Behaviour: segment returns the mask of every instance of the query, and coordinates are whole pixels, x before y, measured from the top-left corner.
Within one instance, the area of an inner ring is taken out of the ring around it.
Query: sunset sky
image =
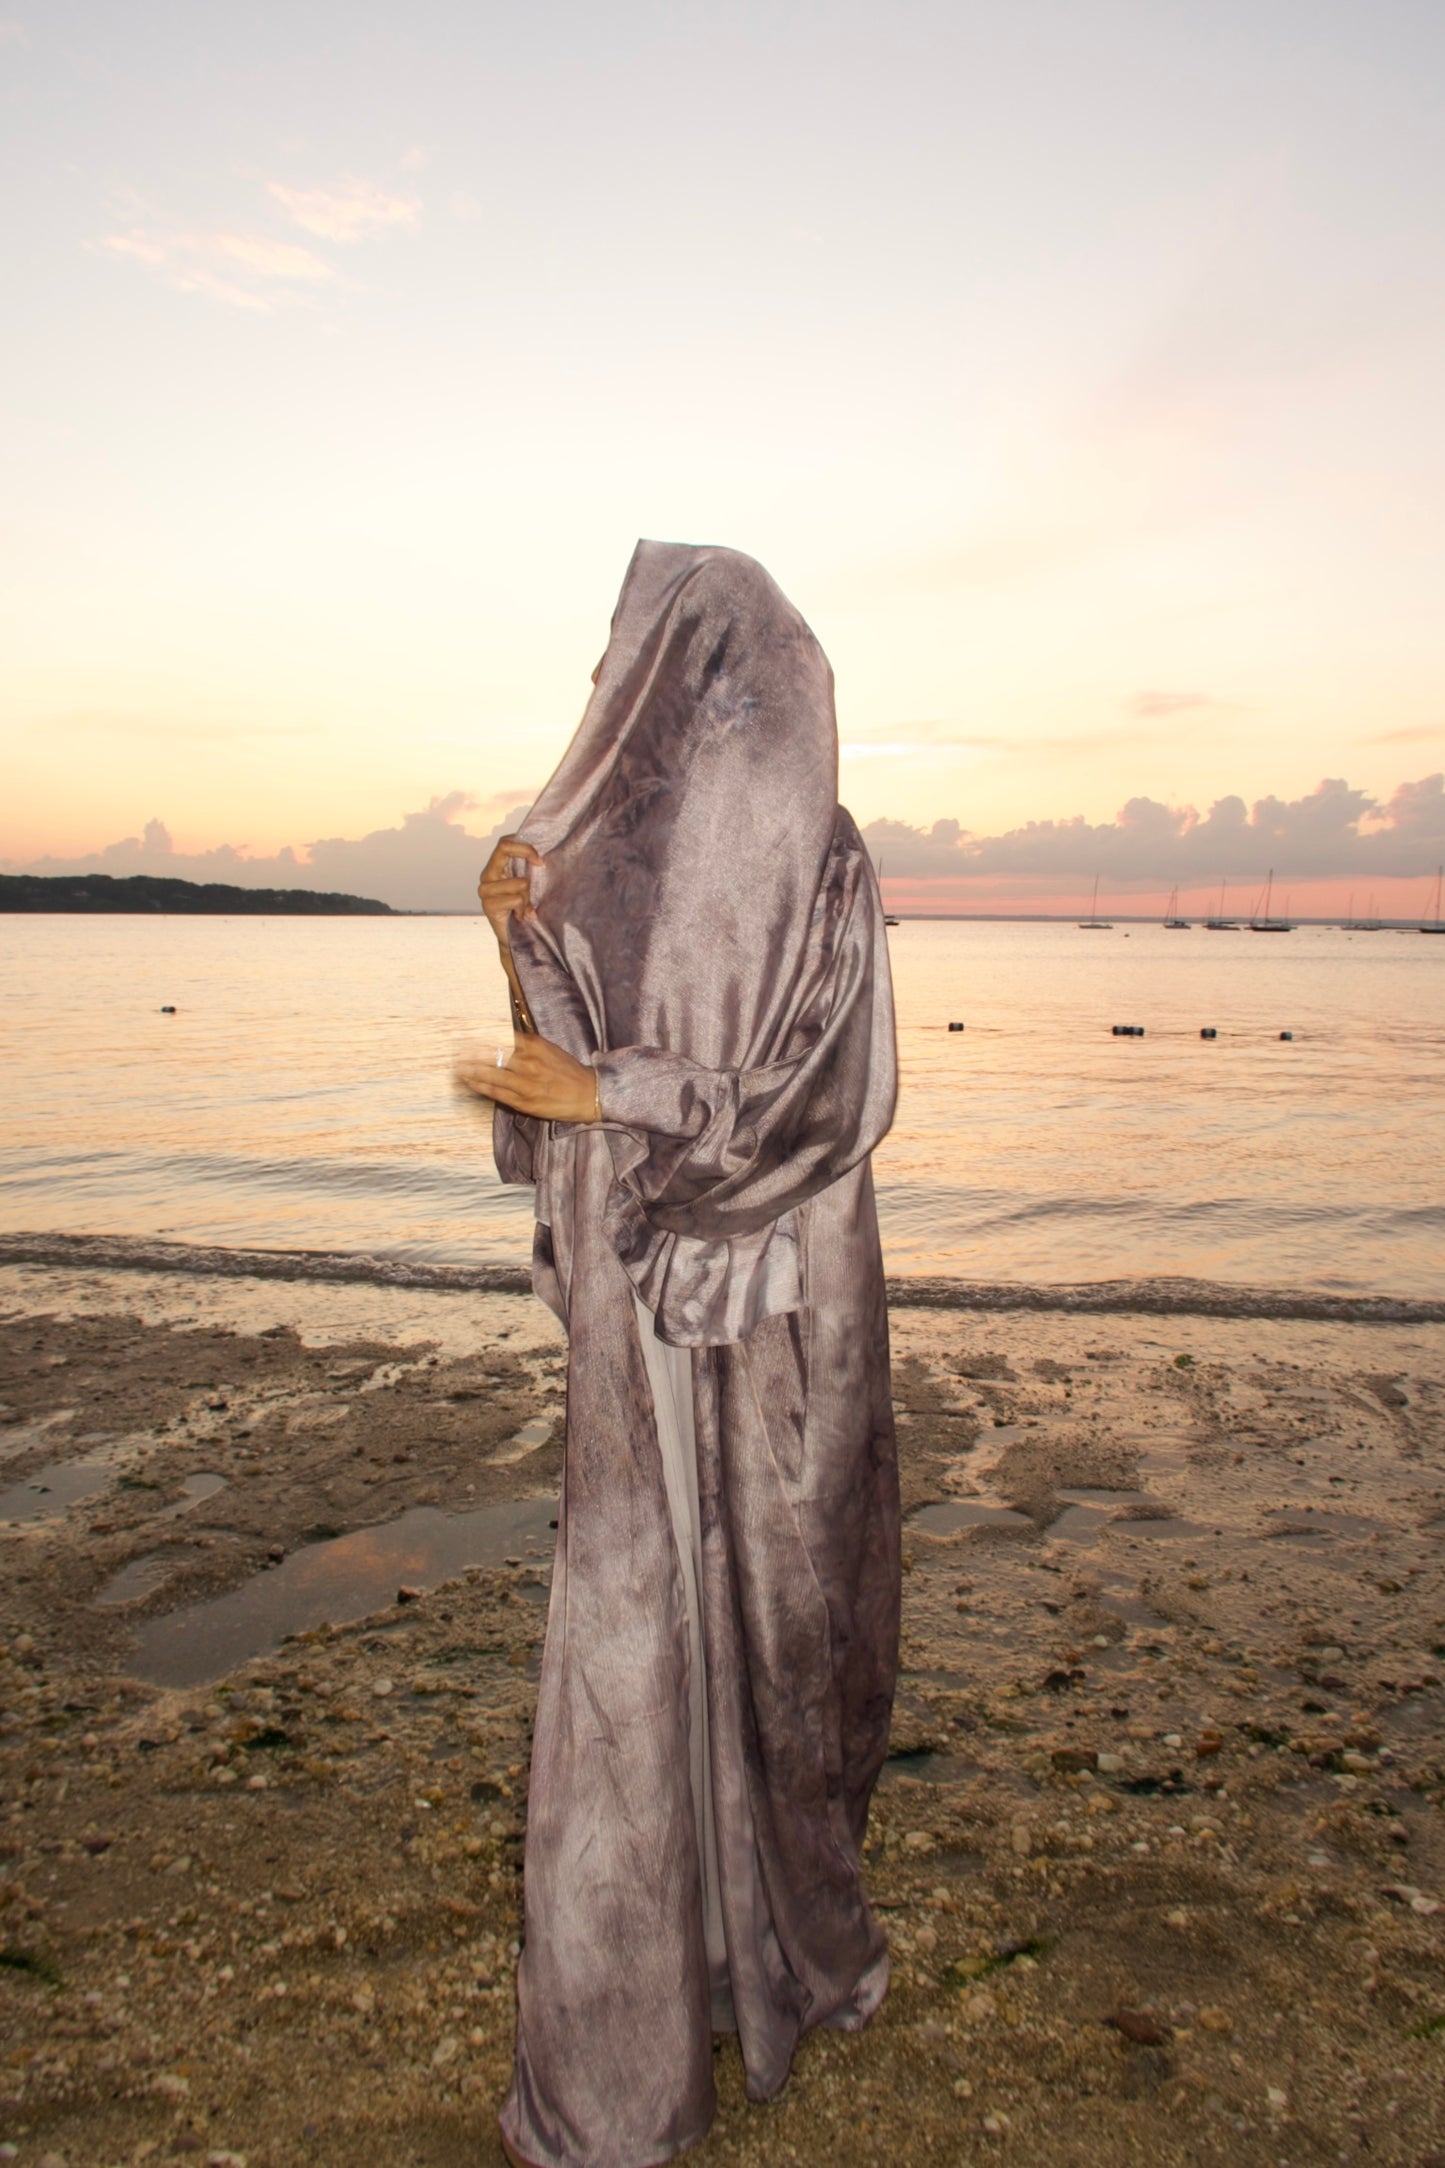
[[[1091,869],[1119,890],[1258,878],[1276,856],[1300,907],[1366,885],[1410,910],[1445,850],[1445,11],[1436,0],[897,0],[888,9],[802,0],[614,0],[613,6],[371,0],[0,0],[0,162],[5,218],[1,861],[132,863],[206,867],[220,845],[254,858],[392,834],[415,901],[443,829],[481,838],[547,776],[577,719],[636,537],[723,541],[760,557],[820,634],[837,675],[844,797],[917,903],[1086,897]]]

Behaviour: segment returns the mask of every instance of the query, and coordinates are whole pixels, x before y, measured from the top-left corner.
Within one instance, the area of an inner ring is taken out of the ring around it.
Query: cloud
[[[1271,865],[1278,881],[1428,875],[1445,856],[1445,773],[1401,784],[1384,803],[1336,778],[1297,799],[1222,797],[1204,814],[1139,795],[1128,800],[1112,822],[1091,823],[1081,817],[1034,821],[992,836],[971,833],[950,817],[925,828],[883,818],[862,831],[876,861],[882,859],[889,878],[942,882],[1050,878],[1081,883],[1097,874],[1112,885],[1136,881],[1191,887],[1241,879],[1260,884]],[[288,886],[378,897],[403,910],[468,910],[474,902],[477,876],[496,840],[524,819],[531,792],[496,793],[484,798],[452,789],[397,823],[356,838],[332,836],[262,857],[232,843],[193,853],[177,851],[164,821],[152,818],[143,831],[83,857],[5,864],[4,871],[46,875],[155,873],[255,887]],[[480,834],[462,825],[467,813],[496,816],[495,826]]]
[[[204,230],[137,223],[105,235],[101,245],[113,254],[141,265],[178,291],[201,294],[224,305],[258,313],[271,313],[284,299],[300,290],[335,282],[337,269],[315,250],[296,240],[262,232],[227,229]],[[321,240],[348,246],[378,231],[414,223],[421,207],[417,200],[392,194],[372,183],[347,174],[331,187],[303,190],[272,181],[267,192],[295,224]]]
[[[1405,727],[1381,733],[1366,741],[1373,744],[1404,744],[1433,743],[1445,740],[1445,722]]]
[[[295,189],[278,182],[268,183],[268,192],[302,229],[320,238],[349,245],[382,230],[415,224],[421,204],[415,199],[393,195],[374,184],[352,176],[344,176],[330,188]]]
[[[105,236],[102,244],[112,253],[145,266],[178,291],[204,294],[229,306],[269,314],[284,290],[333,280],[335,271],[311,250],[297,243],[235,232],[187,232],[134,228]]]
[[[197,881],[221,881],[249,888],[282,886],[376,897],[404,910],[465,910],[474,906],[477,877],[496,840],[524,819],[528,800],[523,793],[498,794],[482,802],[459,790],[433,797],[425,808],[405,815],[398,826],[375,830],[360,838],[330,837],[312,841],[301,855],[289,845],[270,855],[252,855],[246,847],[228,844],[192,853],[178,851],[164,822],[154,817],[141,833],[77,858],[47,857],[24,865],[6,862],[3,870],[51,876],[98,872],[120,877],[148,872]],[[496,806],[505,814],[489,832],[477,835],[458,824],[459,813]]]
[[[929,755],[943,750],[994,753],[1014,762],[1034,763],[1043,755],[1051,760],[1089,758],[1126,747],[1158,744],[1160,732],[1149,725],[1186,708],[1222,710],[1226,704],[1204,694],[1149,692],[1136,695],[1129,706],[1135,721],[1061,735],[1005,736],[968,732],[948,723],[905,723],[877,728],[867,739],[840,742],[841,756],[868,759]]]
[[[876,859],[883,857],[889,877],[955,880],[971,876],[1135,879],[1184,884],[1239,877],[1260,880],[1271,864],[1280,878],[1418,875],[1445,854],[1445,776],[1437,774],[1400,786],[1385,805],[1338,779],[1326,779],[1314,791],[1292,801],[1267,796],[1250,807],[1236,794],[1221,798],[1202,816],[1194,807],[1172,807],[1142,795],[1129,799],[1112,822],[1091,823],[1080,817],[1035,821],[991,837],[969,833],[954,819],[941,819],[927,829],[892,820],[875,820],[862,831]]]
[[[1214,707],[1218,704],[1211,696],[1199,693],[1147,690],[1135,694],[1126,705],[1129,713],[1141,719],[1164,717],[1188,711]]]
[[[0,48],[10,47],[25,50],[30,48],[32,41],[24,24],[15,19],[2,19],[0,23]]]

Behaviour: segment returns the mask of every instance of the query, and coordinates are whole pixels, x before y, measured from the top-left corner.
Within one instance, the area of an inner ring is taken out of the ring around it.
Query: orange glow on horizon
[[[1009,881],[988,877],[927,881],[884,875],[882,890],[887,911],[900,916],[1088,919],[1093,886],[1033,879]],[[1332,922],[1373,919],[1412,927],[1434,919],[1436,879],[1429,877],[1381,877],[1367,890],[1343,880],[1275,881],[1270,901],[1270,917]],[[1097,913],[1101,920],[1162,921],[1170,904],[1172,890],[1156,883],[1108,888],[1100,884]],[[1179,890],[1176,913],[1197,927],[1220,910],[1218,884]],[[1224,915],[1244,925],[1263,906],[1264,880],[1255,885],[1231,881],[1224,895]]]

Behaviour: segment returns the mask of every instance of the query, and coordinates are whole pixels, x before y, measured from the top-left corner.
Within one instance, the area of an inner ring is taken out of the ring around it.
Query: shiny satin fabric
[[[887,1988],[887,1947],[861,1887],[860,1855],[869,1799],[885,1751],[897,1659],[900,1533],[885,1301],[869,1156],[891,1121],[897,1074],[885,935],[876,881],[852,820],[837,804],[832,674],[811,632],[758,565],[734,552],[642,542],[628,572],[594,694],[576,736],[522,831],[546,857],[532,884],[537,917],[513,926],[512,950],[538,1030],[598,1069],[604,1124],[537,1123],[496,1110],[493,1143],[503,1179],[536,1183],[535,1285],[569,1330],[567,1457],[532,1761],[515,2075],[501,2121],[514,2150],[545,2168],[638,2168],[668,2159],[704,2134],[713,2115],[712,2030],[736,2026],[753,2099],[779,2090],[803,2030],[865,2023]],[[708,1967],[690,1750],[691,1652],[687,1606],[635,1296],[654,1314],[658,1339],[690,1352],[701,1543],[700,1593],[726,1979]]]

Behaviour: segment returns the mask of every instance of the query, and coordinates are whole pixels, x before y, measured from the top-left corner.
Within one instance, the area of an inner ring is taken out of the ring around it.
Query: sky
[[[1119,904],[1230,883],[1250,902],[1272,863],[1299,908],[1417,908],[1445,851],[1445,129],[1445,13],[1435,0],[892,0],[615,0],[613,5],[357,0],[0,0],[0,202],[5,222],[0,421],[0,864],[336,884],[368,877],[394,903],[466,908],[481,844],[547,777],[576,723],[636,537],[723,542],[759,557],[818,632],[837,675],[842,790],[904,908],[1072,908],[1097,876]]]

